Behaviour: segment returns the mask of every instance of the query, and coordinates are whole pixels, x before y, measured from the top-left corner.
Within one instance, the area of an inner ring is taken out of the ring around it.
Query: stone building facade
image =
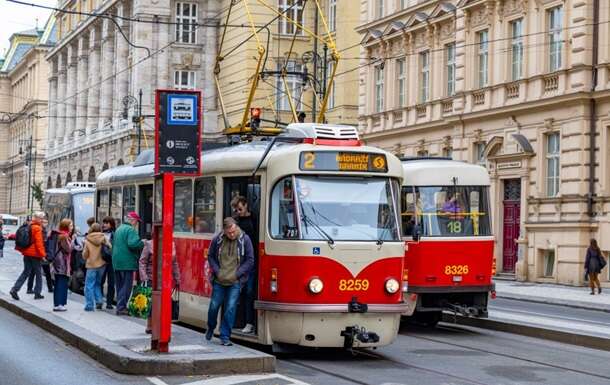
[[[401,155],[451,156],[455,159],[481,164],[488,168],[492,181],[493,228],[496,239],[495,253],[498,269],[521,280],[579,285],[583,283],[585,252],[591,238],[596,238],[606,255],[610,249],[610,83],[610,15],[606,2],[595,0],[458,0],[453,1],[413,0],[361,0],[361,24],[357,29],[362,38],[362,60],[360,66],[360,99],[359,126],[368,143],[378,145]],[[608,286],[607,268],[602,281]]]
[[[93,181],[102,170],[133,161],[139,148],[153,147],[154,141],[154,102],[156,89],[201,89],[203,94],[203,128],[206,133],[217,132],[216,93],[211,72],[216,54],[216,35],[220,1],[188,0],[181,1],[135,0],[62,0],[61,9],[72,12],[57,12],[58,41],[54,49],[46,56],[49,63],[49,114],[48,149],[45,161],[45,187],[60,187],[71,181]],[[142,113],[144,117],[140,134],[133,117],[138,115],[140,90],[142,94]],[[94,12],[116,15],[113,19],[87,15]]]
[[[325,56],[324,39],[329,39],[324,26],[325,22],[340,56],[332,92],[330,92],[326,117],[327,121],[356,125],[358,112],[358,71],[350,71],[358,62],[360,36],[353,30],[359,23],[359,7],[349,6],[352,0],[318,0],[324,17],[318,12],[315,1],[291,0],[277,0],[265,3],[277,6],[275,11],[254,0],[249,0],[247,5],[256,26],[269,25],[259,31],[260,46],[265,49],[265,59],[262,64],[263,76],[259,82],[252,106],[262,108],[262,118],[269,120],[290,123],[293,119],[287,94],[291,93],[297,111],[306,113],[306,121],[312,121],[314,109],[318,114],[321,108],[314,94],[314,87],[319,96],[324,87],[324,61],[326,57],[326,80],[330,79],[333,64],[331,60],[332,49],[327,47]],[[228,29],[221,53],[224,57],[221,63],[219,81],[229,125],[234,127],[240,123],[253,77],[256,72],[259,44],[255,38],[245,39],[252,33],[244,0],[235,3],[228,23],[233,27]],[[317,32],[318,40],[283,17],[278,17],[278,13],[283,13],[311,32]],[[285,86],[278,73],[285,64],[288,72]],[[231,0],[222,0],[221,10],[228,9]],[[219,128],[226,128],[223,117],[219,116]],[[223,13],[220,22],[226,22],[226,13]],[[263,127],[270,127],[274,124],[266,122]],[[307,79],[295,73],[306,73]],[[296,30],[297,36],[292,46],[292,41]]]
[[[32,186],[43,183],[44,171],[42,162],[45,156],[48,119],[46,110],[48,101],[48,65],[44,57],[52,47],[55,39],[54,21],[52,17],[43,29],[37,28],[13,34],[10,39],[10,47],[4,58],[0,60],[0,213],[7,213],[24,218],[32,212],[40,208],[39,202],[35,199]]]

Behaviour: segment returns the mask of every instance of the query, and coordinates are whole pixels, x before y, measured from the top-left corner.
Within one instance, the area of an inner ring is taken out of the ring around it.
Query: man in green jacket
[[[133,284],[133,275],[138,269],[138,263],[140,252],[144,245],[138,234],[136,229],[141,219],[139,215],[135,212],[129,212],[126,217],[125,222],[119,226],[115,233],[113,238],[112,257],[112,263],[116,278],[117,306],[116,315],[128,315],[127,305]]]

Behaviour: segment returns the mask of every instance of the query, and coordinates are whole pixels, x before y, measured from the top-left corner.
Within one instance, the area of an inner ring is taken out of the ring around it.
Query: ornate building
[[[216,55],[216,35],[220,1],[187,0],[183,1],[133,0],[61,0],[59,5],[65,12],[56,13],[59,35],[57,44],[47,56],[50,68],[49,85],[49,118],[48,149],[45,161],[45,187],[60,187],[71,181],[93,181],[102,170],[133,161],[139,149],[154,146],[154,101],[156,89],[201,89],[203,93],[203,111],[204,133],[217,132],[216,94],[211,71]],[[140,116],[140,97],[142,122],[140,128],[135,117]],[[96,17],[90,13],[114,15],[114,17]]]
[[[55,40],[54,18],[50,18],[43,30],[37,28],[13,34],[10,39],[10,47],[4,58],[0,60],[0,213],[7,213],[23,217],[40,208],[39,201],[35,199],[34,188],[43,184],[44,171],[42,161],[45,155],[48,119],[46,111],[48,100],[48,67],[45,56],[52,47]]]
[[[446,1],[420,0],[370,0],[361,2],[362,60],[360,70],[360,128],[368,142],[408,156],[423,155],[445,156],[486,166],[492,178],[493,221],[498,269],[521,280],[579,285],[583,283],[583,261],[590,238],[596,238],[606,254],[610,249],[610,131],[610,14],[605,3],[597,0],[465,0]],[[608,282],[608,269],[603,280]]]

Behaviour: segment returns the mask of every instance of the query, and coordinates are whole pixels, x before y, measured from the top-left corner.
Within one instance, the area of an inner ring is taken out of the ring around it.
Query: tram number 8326
[[[339,281],[339,291],[367,291],[369,288],[369,279],[343,279]]]
[[[444,274],[447,275],[465,275],[469,273],[469,266],[467,265],[446,265],[444,269]]]

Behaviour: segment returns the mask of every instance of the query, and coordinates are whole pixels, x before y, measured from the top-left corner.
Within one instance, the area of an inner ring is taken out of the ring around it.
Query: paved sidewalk
[[[587,287],[576,287],[560,285],[548,284],[529,283],[512,281],[496,280],[495,283],[497,296],[501,298],[515,299],[520,300],[566,306],[610,312],[610,289],[602,288],[602,295],[590,295],[590,289]]]
[[[83,296],[70,293],[66,312],[52,312],[52,294],[43,290],[44,300],[34,300],[32,295],[27,295],[25,285],[19,293],[21,300],[16,302],[8,294],[15,280],[22,268],[22,263],[13,258],[10,262],[5,258],[0,260],[0,306],[17,314],[77,348],[111,369],[118,372],[128,374],[165,375],[193,375],[197,374],[212,375],[221,375],[255,373],[269,373],[275,371],[275,357],[252,349],[237,345],[229,347],[221,346],[216,338],[209,342],[205,341],[203,334],[177,325],[172,325],[172,340],[169,354],[157,354],[150,351],[150,336],[145,333],[145,321],[129,317],[120,317],[115,315],[113,311],[104,310],[92,312],[84,312]]]

